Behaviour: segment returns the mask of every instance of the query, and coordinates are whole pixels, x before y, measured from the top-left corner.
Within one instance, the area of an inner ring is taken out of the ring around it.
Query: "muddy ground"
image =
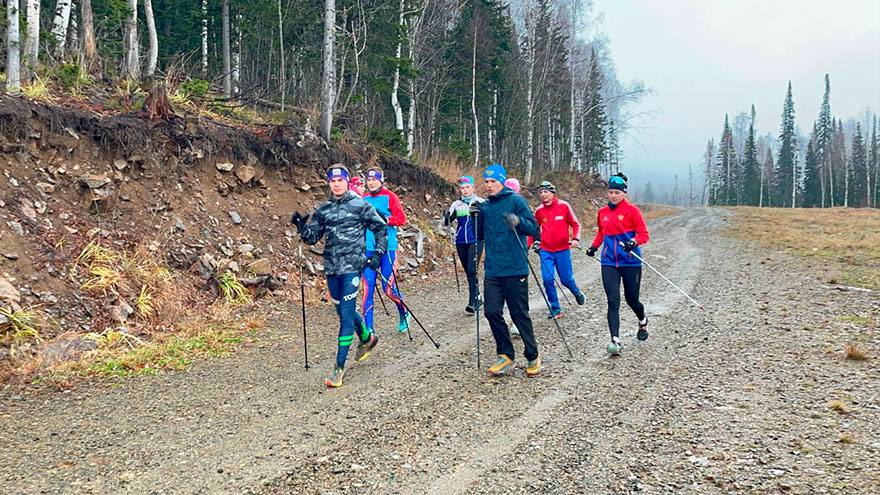
[[[393,321],[379,313],[380,347],[365,363],[349,365],[345,388],[327,391],[321,384],[334,359],[335,320],[328,305],[309,313],[311,370],[304,370],[299,314],[279,300],[275,320],[252,347],[229,357],[198,363],[189,371],[128,380],[117,386],[82,387],[70,392],[9,392],[0,397],[0,478],[4,493],[251,493],[255,494],[370,493],[877,493],[880,489],[880,395],[878,361],[880,342],[875,328],[852,322],[880,312],[877,294],[827,289],[804,261],[723,236],[720,232],[732,213],[716,209],[693,209],[652,222],[648,259],[707,307],[702,313],[653,273],[643,275],[643,298],[651,321],[649,341],[635,342],[635,317],[622,310],[623,357],[606,357],[605,305],[596,262],[576,253],[575,271],[588,296],[587,305],[568,309],[562,323],[575,357],[569,359],[533,285],[532,312],[547,370],[538,378],[526,379],[521,355],[513,375],[491,380],[475,365],[474,318],[463,313],[464,300],[450,279],[408,294],[412,308],[442,346],[438,351],[417,331],[413,342],[391,331]],[[843,348],[854,341],[872,357],[866,361],[845,360]],[[481,350],[485,367],[495,350],[485,319]]]

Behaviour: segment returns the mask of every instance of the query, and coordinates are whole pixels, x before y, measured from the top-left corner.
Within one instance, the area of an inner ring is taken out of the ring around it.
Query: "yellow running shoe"
[[[344,368],[334,367],[334,368],[329,377],[325,381],[325,385],[329,388],[337,388],[343,386]]]
[[[497,362],[489,367],[487,371],[490,376],[500,376],[504,374],[510,370],[514,366],[514,362],[507,356],[499,353]]]
[[[367,359],[372,351],[378,343],[378,338],[375,334],[371,333],[369,339],[365,342],[360,342],[357,348],[355,357],[355,361],[359,363]]]
[[[542,369],[542,363],[540,355],[533,360],[528,361],[528,364],[526,369],[526,373],[528,377],[533,377],[537,376],[541,373]]]

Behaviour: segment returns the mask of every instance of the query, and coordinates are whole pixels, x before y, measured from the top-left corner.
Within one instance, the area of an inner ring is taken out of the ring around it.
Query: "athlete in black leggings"
[[[644,307],[639,300],[639,294],[642,268],[640,259],[632,254],[642,257],[639,246],[649,241],[649,232],[639,209],[626,200],[627,177],[620,173],[610,177],[608,183],[608,204],[600,209],[597,215],[598,232],[587,252],[588,256],[594,256],[601,246],[602,279],[608,302],[607,316],[611,338],[611,342],[606,349],[613,355],[619,355],[621,350],[619,331],[620,283],[623,282],[625,300],[639,320],[638,340],[648,339],[647,320]]]

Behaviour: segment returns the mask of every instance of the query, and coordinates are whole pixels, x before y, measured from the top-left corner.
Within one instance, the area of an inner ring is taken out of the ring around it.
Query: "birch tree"
[[[125,48],[124,74],[129,78],[135,80],[140,80],[139,49],[137,22],[137,0],[128,0],[128,6],[130,10],[125,32],[124,42]]]
[[[149,42],[146,72],[146,76],[150,77],[154,76],[158,59],[158,40],[154,15],[152,5],[152,0],[144,0],[144,9],[148,33]]]
[[[18,0],[7,0],[6,4],[7,26],[6,38],[7,44],[6,79],[6,91],[11,94],[18,94],[20,91],[21,75],[20,70],[20,40],[19,11]]]
[[[202,76],[207,78],[208,68],[208,0],[201,0],[201,58]]]
[[[59,59],[63,58],[72,4],[72,0],[58,0],[56,6],[50,31],[51,36],[54,42],[54,56]]]
[[[40,9],[41,5],[39,0],[27,0],[26,7],[26,20],[27,24],[24,51],[24,80],[28,82],[32,81],[37,69],[39,56]]]
[[[403,112],[398,95],[400,87],[400,83],[402,44],[403,38],[402,34],[405,28],[404,21],[405,0],[400,0],[399,5],[398,28],[399,32],[395,55],[395,68],[393,78],[393,83],[391,93],[391,104],[394,112],[395,120],[395,127],[403,140],[404,138],[404,127]]]
[[[335,94],[335,67],[334,50],[336,13],[335,0],[325,0],[324,13],[323,58],[323,71],[322,80],[320,130],[322,137],[329,143],[332,128]]]

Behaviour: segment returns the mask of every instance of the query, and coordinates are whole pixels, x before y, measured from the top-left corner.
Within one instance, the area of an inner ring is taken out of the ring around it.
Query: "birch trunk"
[[[6,91],[10,94],[18,94],[20,91],[21,75],[20,70],[20,40],[19,9],[18,0],[7,0],[6,4],[7,22],[7,28],[6,39],[7,43],[6,82]]]
[[[323,47],[323,68],[322,83],[320,128],[321,136],[329,143],[330,137],[332,127],[334,104],[335,72],[334,46],[335,38],[335,17],[336,13],[335,0],[325,0],[324,30]]]
[[[843,205],[845,208],[848,207],[849,193],[849,173],[848,166],[844,166],[844,201]]]
[[[54,56],[59,59],[63,57],[65,47],[67,32],[71,10],[72,0],[57,0],[56,7],[50,31],[51,35],[55,43]]]
[[[146,71],[146,77],[152,77],[155,73],[158,56],[158,41],[155,22],[152,5],[152,0],[144,0],[144,8],[149,40],[148,55]]]
[[[39,0],[27,0],[26,23],[27,21],[26,38],[24,48],[24,80],[28,82],[32,81],[37,69],[39,57],[39,40],[40,18],[40,9],[41,5]]]
[[[237,33],[235,45],[235,49],[232,54],[232,91],[234,95],[240,95],[240,75],[241,51],[243,34],[241,27],[242,18],[241,14],[237,14],[236,19],[236,24],[235,28]]]
[[[201,25],[201,52],[202,58],[201,62],[202,66],[202,75],[207,78],[208,68],[208,0],[202,0],[201,5],[202,16]]]
[[[477,24],[475,21],[474,25],[473,40],[472,63],[472,88],[471,110],[474,128],[474,151],[474,166],[479,168],[480,153],[479,123],[476,108],[476,58],[477,34]]]
[[[82,47],[86,73],[95,75],[101,72],[101,68],[100,61],[97,54],[97,48],[95,35],[92,5],[90,0],[81,0],[82,40],[83,47]]]
[[[226,98],[232,97],[232,80],[231,59],[230,36],[229,1],[230,0],[223,0],[222,9],[222,47],[223,69],[223,93]]]
[[[411,158],[414,148],[414,140],[417,110],[416,101],[415,82],[413,78],[410,78],[409,82],[410,102],[407,129],[407,158]]]
[[[534,55],[534,40],[530,39],[527,54],[527,92],[526,96],[527,108],[526,137],[526,170],[524,178],[524,184],[529,184],[530,182],[533,169],[534,125],[534,104],[533,85],[535,58]]]
[[[402,108],[399,101],[400,73],[400,60],[402,53],[402,37],[399,36],[395,54],[395,72],[393,78],[393,85],[391,95],[391,102],[395,116],[395,125],[402,138],[404,137],[404,128]],[[405,0],[400,0],[399,7],[398,27],[401,32],[404,28],[404,8]]]
[[[279,77],[281,97],[281,111],[284,112],[285,108],[286,79],[284,47],[283,26],[283,20],[281,4],[281,0],[277,0],[277,5],[280,55],[280,70]]]
[[[129,79],[140,80],[139,53],[138,33],[137,24],[137,0],[128,0],[128,6],[130,10],[130,16],[127,22],[125,40],[126,50],[124,72]]]
[[[497,162],[496,157],[497,135],[497,118],[498,96],[498,92],[497,88],[493,88],[493,101],[488,133],[488,144],[489,162]]]

